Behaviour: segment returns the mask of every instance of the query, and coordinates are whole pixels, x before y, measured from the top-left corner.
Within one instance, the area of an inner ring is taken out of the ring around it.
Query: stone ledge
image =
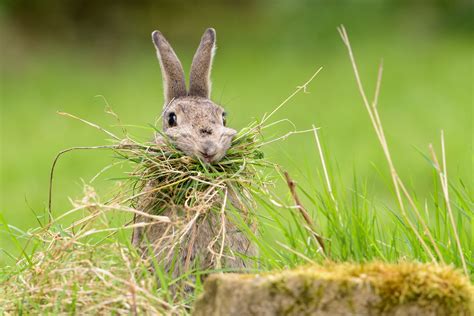
[[[354,264],[345,263],[341,264],[330,263],[323,266],[304,266],[296,269],[262,274],[214,274],[206,280],[203,293],[195,303],[193,315],[198,316],[229,315],[249,316],[256,315],[369,315],[473,315],[473,287],[469,280],[458,271],[448,266],[413,263],[387,264],[382,263]]]

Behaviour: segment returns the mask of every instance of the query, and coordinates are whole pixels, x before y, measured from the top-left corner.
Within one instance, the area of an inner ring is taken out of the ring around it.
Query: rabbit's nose
[[[205,136],[210,135],[214,134],[213,133],[211,128],[201,128],[199,131],[201,135]]]

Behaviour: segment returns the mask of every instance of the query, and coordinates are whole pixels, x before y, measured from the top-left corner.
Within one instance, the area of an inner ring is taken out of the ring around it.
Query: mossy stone
[[[276,315],[473,315],[473,286],[467,278],[454,268],[432,264],[409,263],[389,264],[376,262],[365,264],[352,264],[348,263],[304,266],[293,270],[286,270],[261,274],[214,274],[206,280],[204,293],[199,297],[194,306],[193,315],[198,316],[227,315],[231,316]]]

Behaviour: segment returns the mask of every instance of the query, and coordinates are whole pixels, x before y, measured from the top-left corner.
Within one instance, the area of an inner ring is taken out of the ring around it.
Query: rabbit
[[[225,112],[223,108],[210,100],[211,88],[210,74],[215,50],[216,34],[214,29],[208,28],[204,33],[193,59],[190,74],[189,91],[186,87],[184,72],[181,64],[173,49],[163,35],[158,31],[152,32],[152,38],[157,54],[162,74],[164,90],[163,132],[175,146],[187,156],[198,158],[205,163],[212,164],[223,158],[230,146],[236,131],[226,126]],[[214,212],[206,212],[196,223],[194,228],[182,239],[175,252],[167,252],[162,249],[164,243],[163,236],[173,230],[173,220],[179,218],[179,206],[167,209],[161,215],[170,217],[171,223],[156,222],[150,224],[150,219],[137,215],[133,218],[135,223],[146,222],[151,225],[135,228],[132,237],[132,244],[142,250],[143,256],[150,255],[150,247],[158,262],[175,278],[187,272],[194,267],[201,271],[218,267],[234,270],[243,270],[251,265],[248,259],[256,255],[255,247],[246,235],[231,221],[227,221],[225,240],[226,251],[222,258],[222,262],[216,263],[215,256],[207,249],[214,239],[220,226],[220,215]],[[156,202],[151,191],[158,185],[151,180],[145,186],[137,204],[137,209],[148,214]],[[164,140],[158,135],[154,140],[159,146]],[[230,199],[232,202],[232,192],[230,192]]]

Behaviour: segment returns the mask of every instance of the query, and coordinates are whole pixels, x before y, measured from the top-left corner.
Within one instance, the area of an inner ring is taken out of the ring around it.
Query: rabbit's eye
[[[175,113],[173,112],[172,112],[168,114],[168,125],[171,127],[173,127],[177,125],[177,117]]]
[[[226,126],[226,118],[227,114],[224,112],[222,115],[222,121],[224,126]]]

